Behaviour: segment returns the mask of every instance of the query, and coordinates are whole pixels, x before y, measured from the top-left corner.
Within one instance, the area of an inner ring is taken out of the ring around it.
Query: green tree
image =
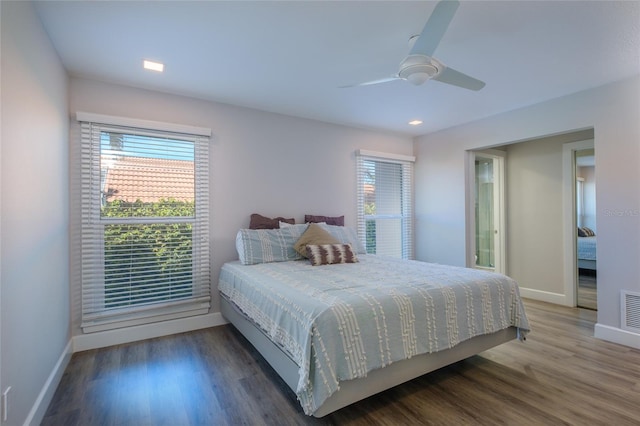
[[[372,254],[376,254],[376,223],[375,219],[367,219],[365,223],[366,227],[366,247],[367,253]],[[375,202],[369,202],[364,204],[364,212],[365,216],[371,216],[376,214],[376,207]]]
[[[118,223],[106,225],[104,234],[105,276],[105,307],[116,308],[130,305],[161,302],[191,295],[192,275],[192,223]],[[109,202],[102,210],[102,218],[193,217],[195,209],[194,202],[177,201],[172,199],[162,199],[157,202],[149,203],[138,201],[132,203],[116,200]]]

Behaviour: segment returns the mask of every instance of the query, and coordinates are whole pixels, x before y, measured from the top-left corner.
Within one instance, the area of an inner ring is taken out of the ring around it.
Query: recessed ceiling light
[[[423,121],[419,120],[413,120],[408,123],[409,124],[415,126],[419,125],[423,123]]]
[[[164,64],[157,62],[146,60],[144,60],[144,67],[145,69],[159,72],[163,72],[164,66]]]

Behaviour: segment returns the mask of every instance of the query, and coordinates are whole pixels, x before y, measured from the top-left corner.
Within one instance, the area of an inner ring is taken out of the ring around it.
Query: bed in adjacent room
[[[366,254],[352,229],[336,226],[320,225],[339,242],[328,244],[303,241],[307,225],[296,225],[285,228],[268,230],[242,230],[238,233],[237,246],[240,260],[226,263],[221,270],[219,284],[222,314],[252,343],[295,393],[306,414],[320,417],[373,394],[513,339],[523,338],[529,328],[517,284],[506,276],[479,270],[426,263]],[[305,242],[307,259],[293,247],[301,241]]]
[[[578,267],[581,269],[596,270],[596,238],[597,238],[593,230],[584,227],[578,228],[577,247],[577,251]]]

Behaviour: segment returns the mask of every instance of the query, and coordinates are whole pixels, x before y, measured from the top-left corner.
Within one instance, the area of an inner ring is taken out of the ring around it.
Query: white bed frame
[[[517,330],[514,326],[495,333],[476,337],[461,343],[450,349],[428,354],[419,355],[407,360],[396,362],[386,367],[369,372],[368,377],[340,382],[340,390],[331,396],[313,413],[313,417],[322,417],[339,409],[397,385],[456,362],[516,338]],[[235,326],[260,353],[295,393],[299,379],[298,366],[291,358],[269,339],[255,323],[247,318],[227,299],[221,293],[221,312],[224,317]]]

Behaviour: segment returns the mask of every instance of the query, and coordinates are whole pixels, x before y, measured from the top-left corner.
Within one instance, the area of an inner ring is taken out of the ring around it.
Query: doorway
[[[469,166],[468,170],[469,184],[473,191],[467,191],[470,197],[468,206],[473,206],[472,213],[468,218],[472,231],[467,252],[473,256],[467,262],[471,267],[505,273],[505,215],[504,211],[505,201],[504,189],[505,163],[505,152],[496,150],[469,152]]]
[[[576,248],[577,260],[577,307],[597,310],[597,259],[596,254],[597,228],[596,223],[595,150],[590,149],[575,150],[576,192],[576,216],[577,244]]]
[[[597,252],[596,247],[597,231],[595,219],[595,196],[596,192],[595,183],[595,152],[593,139],[563,144],[563,193],[564,227],[564,250],[567,255],[565,263],[565,289],[568,305],[597,310]]]

